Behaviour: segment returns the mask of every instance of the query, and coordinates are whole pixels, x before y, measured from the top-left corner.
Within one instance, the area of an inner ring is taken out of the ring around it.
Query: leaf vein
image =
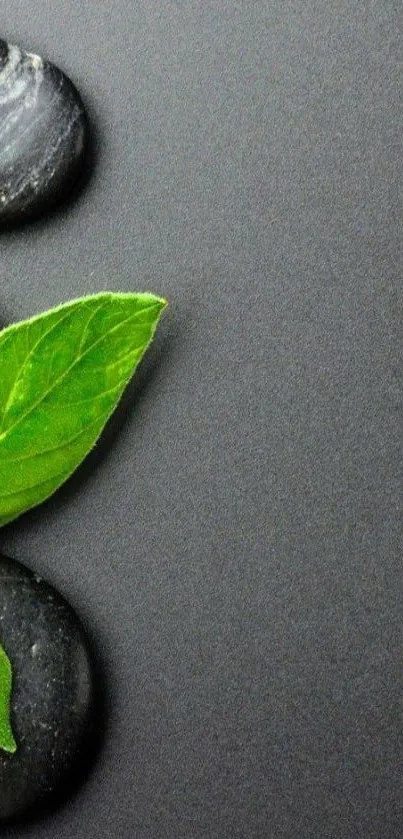
[[[2,420],[0,428],[0,436],[2,431],[7,413],[11,406],[15,390],[24,370],[29,362],[30,359],[38,347],[45,338],[69,316],[70,312],[69,312],[45,331],[38,339],[28,353],[15,378],[13,384],[10,389],[6,404],[5,405],[2,416]]]
[[[22,422],[35,410],[64,379],[79,362],[107,337],[127,323],[136,318],[139,313],[137,312],[132,315],[124,319],[118,324],[106,332],[89,347],[79,356],[74,361],[53,384],[48,390],[44,392],[40,398],[23,414],[4,432],[0,434],[0,443]],[[154,305],[142,310],[141,315],[149,308],[154,308]]]
[[[87,322],[84,327],[82,335],[79,350],[80,354],[84,345],[87,332],[90,324],[97,314],[104,306],[104,302],[98,305],[93,312],[91,312]]]
[[[46,480],[42,481],[37,481],[33,484],[11,492],[4,492],[0,491],[0,498],[1,500],[25,493],[31,490],[52,482],[59,477],[66,474],[66,468],[60,472],[50,475]]]
[[[54,452],[61,451],[68,447],[77,440],[95,425],[96,425],[103,421],[99,416],[97,419],[89,423],[75,435],[60,445],[53,446],[43,450],[14,458],[2,458],[4,464],[24,462],[29,460],[33,460],[40,457]]]

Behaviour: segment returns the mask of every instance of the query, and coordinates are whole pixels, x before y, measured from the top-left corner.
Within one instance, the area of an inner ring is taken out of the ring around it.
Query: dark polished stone
[[[63,199],[71,189],[81,170],[84,162],[87,138],[87,122],[81,98],[72,83],[57,67],[41,58],[0,41],[0,224],[8,223],[42,213]]]
[[[12,725],[18,748],[16,754],[8,754],[0,750],[0,820],[15,819],[43,804],[50,794],[60,789],[80,762],[87,747],[89,732],[93,718],[94,696],[92,668],[85,638],[79,621],[72,609],[58,592],[15,561],[0,556],[0,639],[12,663],[14,684],[12,695]]]

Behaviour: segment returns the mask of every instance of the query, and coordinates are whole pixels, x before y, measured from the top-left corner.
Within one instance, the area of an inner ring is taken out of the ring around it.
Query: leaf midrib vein
[[[75,366],[89,353],[99,344],[114,332],[132,320],[140,314],[144,314],[149,309],[155,308],[155,303],[124,319],[118,324],[106,332],[89,347],[79,356],[74,361],[43,395],[11,426],[4,432],[0,436],[0,443],[22,422],[49,396],[64,379]],[[147,347],[147,342],[143,345]]]
[[[96,424],[103,423],[105,411],[94,420],[88,424],[76,434],[61,445],[57,445],[37,452],[13,458],[1,458],[4,464],[17,463],[37,458],[57,451],[61,451],[71,445]],[[81,400],[78,402],[66,403],[67,406],[77,404],[81,401],[92,401],[121,388],[126,384],[126,377],[118,383],[115,387],[97,394],[95,397],[91,397],[87,400]]]
[[[15,390],[24,370],[33,354],[43,340],[45,340],[53,330],[62,323],[71,314],[70,310],[66,315],[50,326],[37,340],[31,348],[19,370],[10,389],[2,415],[0,431],[0,437],[6,416],[12,402],[12,397]]]

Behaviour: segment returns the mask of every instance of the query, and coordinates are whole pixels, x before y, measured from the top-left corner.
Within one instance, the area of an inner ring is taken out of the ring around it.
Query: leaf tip
[[[9,739],[0,745],[0,748],[7,753],[11,754],[15,754],[17,750],[17,744],[13,736],[11,735]]]

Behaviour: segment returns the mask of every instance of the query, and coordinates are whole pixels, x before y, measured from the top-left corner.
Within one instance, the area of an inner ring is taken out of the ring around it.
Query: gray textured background
[[[148,289],[165,294],[172,303],[156,344],[100,453],[53,501],[1,532],[0,547],[55,583],[79,611],[106,662],[108,710],[104,742],[93,772],[70,804],[45,821],[1,836],[51,839],[306,839],[399,839],[403,832],[403,742],[401,433],[402,365],[401,304],[401,108],[398,93],[402,17],[399,0],[358,3],[346,0],[202,0],[68,0],[3,0],[0,7],[1,34],[57,62],[77,83],[96,123],[97,160],[93,178],[74,205],[50,220],[0,237],[1,320],[8,323],[83,293],[104,289]]]

